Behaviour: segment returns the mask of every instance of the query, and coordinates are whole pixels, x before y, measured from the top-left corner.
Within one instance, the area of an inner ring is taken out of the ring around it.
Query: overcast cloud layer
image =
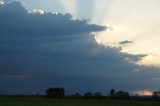
[[[97,44],[94,39],[94,36],[91,35],[92,32],[98,32],[102,31],[107,30],[107,27],[88,23],[86,20],[73,20],[72,15],[68,14],[56,14],[46,13],[42,14],[34,13],[30,13],[18,2],[14,2],[9,4],[0,5],[0,85],[4,85],[0,87],[0,94],[7,93],[32,93],[38,91],[43,91],[49,87],[63,86],[67,91],[67,93],[90,91],[101,91],[106,94],[108,90],[112,88],[133,91],[131,90],[144,89],[158,89],[158,85],[156,84],[160,79],[160,73],[159,69],[150,67],[140,66],[136,64],[139,60],[146,55],[134,55],[121,52],[121,48],[105,47]]]

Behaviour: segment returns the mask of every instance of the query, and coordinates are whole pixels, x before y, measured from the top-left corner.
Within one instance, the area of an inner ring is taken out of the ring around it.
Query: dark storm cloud
[[[55,86],[64,86],[68,92],[85,91],[91,90],[92,91],[101,90],[105,92],[108,89],[112,88],[125,89],[132,89],[146,87],[158,87],[153,82],[152,78],[157,78],[160,73],[157,71],[160,69],[150,68],[134,64],[146,55],[134,55],[126,53],[122,53],[120,48],[106,47],[99,45],[95,42],[90,34],[92,32],[98,32],[107,29],[107,27],[91,24],[84,20],[73,20],[71,14],[53,14],[49,13],[41,14],[30,13],[18,2],[14,2],[14,3],[2,5],[0,7],[0,85],[4,85],[0,87],[0,93],[18,93],[31,92],[37,90],[44,90],[48,87]]]
[[[69,14],[61,15],[63,14],[56,14],[46,13],[42,15],[38,14],[29,14],[27,10],[23,8],[19,2],[15,2],[10,4],[1,6],[0,12],[1,16],[1,25],[7,27],[9,26],[13,31],[16,31],[20,33],[24,33],[24,31],[27,33],[35,33],[35,37],[38,33],[38,36],[44,35],[45,33],[45,36],[51,36],[52,32],[53,33],[56,35],[65,35],[81,34],[90,32],[95,31],[102,31],[106,29],[106,27],[92,24],[88,24],[86,20],[72,20],[72,16]],[[2,30],[4,34],[7,33],[5,30]],[[15,25],[17,24],[17,22],[22,24]],[[6,22],[8,22],[7,26],[6,23]],[[3,20],[4,19],[6,20]]]
[[[119,44],[124,45],[133,43],[135,42],[131,41],[126,40],[124,41],[119,42]]]

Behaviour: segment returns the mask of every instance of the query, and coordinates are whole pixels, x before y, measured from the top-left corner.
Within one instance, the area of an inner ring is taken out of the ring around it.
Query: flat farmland
[[[160,106],[160,101],[143,100],[95,100],[91,99],[93,100],[88,99],[84,100],[86,99],[47,99],[43,97],[1,97],[0,100],[0,106]]]

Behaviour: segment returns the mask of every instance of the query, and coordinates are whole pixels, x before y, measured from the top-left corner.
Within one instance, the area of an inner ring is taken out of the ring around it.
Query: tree
[[[103,96],[101,92],[97,92],[93,94],[93,97],[98,98],[102,98]]]
[[[76,98],[77,97],[81,97],[82,96],[78,93],[75,93]]]
[[[65,94],[65,92],[64,88],[60,88],[56,87],[58,88],[51,88],[47,89],[46,93],[47,95],[47,97],[52,98],[64,98]]]
[[[129,98],[129,93],[128,92],[118,91],[116,94],[116,98],[122,99],[126,99]]]
[[[154,99],[158,99],[160,94],[160,92],[153,92],[153,97]]]
[[[76,98],[81,98],[81,97],[80,93],[76,93],[73,95],[71,95],[71,97]]]
[[[112,89],[110,91],[110,96],[115,96],[115,91],[116,90]]]
[[[86,92],[84,95],[85,98],[91,98],[92,97],[92,93],[90,92]]]

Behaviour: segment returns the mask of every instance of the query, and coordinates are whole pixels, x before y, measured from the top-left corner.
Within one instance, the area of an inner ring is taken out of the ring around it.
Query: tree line
[[[113,89],[111,89],[108,95],[105,96],[100,92],[91,93],[93,92],[87,92],[82,95],[79,93],[75,93],[74,95],[70,95],[69,97],[74,98],[78,98],[93,99],[91,98],[101,99],[107,97],[114,99],[128,99],[130,96],[128,92],[121,91],[117,91],[117,92]],[[63,88],[58,87],[56,88],[50,88],[46,90],[46,97],[51,98],[64,98],[65,96],[65,89]]]

